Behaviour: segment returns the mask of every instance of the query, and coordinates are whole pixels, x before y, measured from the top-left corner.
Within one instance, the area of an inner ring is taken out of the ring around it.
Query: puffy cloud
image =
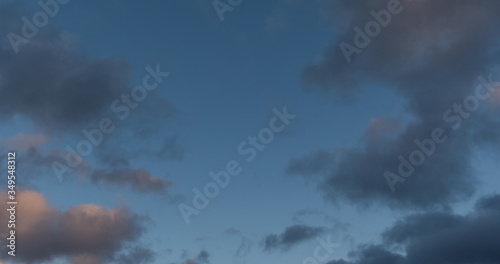
[[[69,129],[79,129],[85,124],[100,116],[109,106],[112,101],[129,88],[128,79],[130,75],[130,71],[125,63],[110,58],[93,60],[82,57],[70,41],[65,32],[54,32],[46,36],[42,35],[32,39],[20,53],[2,50],[0,54],[2,63],[0,64],[2,79],[0,86],[0,96],[5,99],[5,103],[0,107],[0,114],[4,118],[19,114],[30,119],[37,126],[46,131],[63,131]]]
[[[410,215],[398,221],[386,231],[382,235],[384,243],[379,245],[364,245],[351,253],[352,261],[338,260],[330,262],[328,264],[410,264],[443,263],[469,264],[476,263],[500,263],[500,242],[498,238],[500,234],[500,228],[498,224],[500,217],[499,194],[479,200],[474,211],[466,215],[460,215],[447,212],[432,212]],[[396,253],[390,249],[397,249]]]
[[[446,206],[450,203],[470,196],[474,191],[477,178],[472,172],[470,162],[476,143],[498,143],[500,138],[498,130],[499,122],[484,106],[471,114],[471,119],[462,118],[458,129],[454,130],[451,125],[457,125],[456,121],[444,120],[443,115],[456,104],[463,104],[467,97],[474,94],[476,87],[482,83],[476,78],[482,74],[488,81],[499,65],[500,51],[497,44],[500,39],[496,29],[500,26],[500,2],[492,0],[461,0],[452,2],[439,0],[401,1],[401,13],[392,15],[391,21],[377,36],[370,39],[369,45],[358,54],[352,54],[352,62],[348,64],[340,46],[343,41],[353,45],[355,34],[353,28],[358,25],[363,31],[366,23],[375,19],[370,12],[387,9],[387,0],[370,0],[362,3],[355,1],[326,1],[337,36],[320,61],[310,65],[304,70],[302,78],[305,89],[332,93],[341,98],[350,97],[364,88],[385,87],[392,89],[405,99],[411,121],[404,125],[385,119],[374,119],[366,132],[366,142],[362,147],[349,149],[336,155],[334,170],[325,173],[326,177],[320,179],[319,187],[329,200],[344,199],[353,203],[363,205],[374,203],[383,203],[395,208],[426,208]],[[448,139],[444,144],[436,146],[436,151],[402,183],[396,183],[396,190],[393,194],[384,177],[385,171],[396,173],[400,162],[398,156],[408,157],[411,152],[418,148],[414,142],[430,138],[435,128],[442,128]],[[324,156],[318,154],[315,159],[309,155],[300,160],[292,160],[287,169],[301,167],[305,164],[318,164],[318,168],[324,168]],[[309,168],[306,172],[313,174],[316,170]],[[484,86],[482,92],[489,92]],[[453,112],[453,116],[457,117],[459,113]],[[381,138],[388,133],[393,135]],[[499,81],[493,77],[492,82]]]
[[[73,263],[100,264],[113,260],[117,254],[127,245],[136,241],[140,237],[144,230],[141,217],[125,209],[113,209],[109,210],[97,205],[92,204],[75,206],[66,211],[59,211],[50,207],[48,200],[41,194],[35,191],[25,190],[17,192],[16,231],[17,243],[23,250],[16,250],[16,260],[25,263],[39,263],[61,257],[66,257]],[[9,216],[5,205],[1,205],[0,220],[6,223]],[[7,201],[7,192],[2,192],[0,196]],[[6,252],[2,251],[2,257],[7,258]],[[0,230],[5,232],[6,227],[2,226]]]
[[[21,124],[31,123],[41,135],[37,137],[19,134],[7,142],[7,146],[21,150],[38,146],[49,139],[69,140],[66,142],[56,142],[66,147],[56,152],[65,155],[78,149],[77,145],[86,141],[92,149],[88,155],[92,154],[99,165],[104,168],[109,169],[128,167],[128,160],[139,155],[146,155],[162,160],[182,158],[183,150],[177,137],[171,131],[173,126],[172,121],[177,113],[175,107],[161,96],[148,96],[148,104],[135,102],[130,98],[131,88],[138,85],[131,83],[132,71],[128,64],[120,60],[108,57],[100,58],[93,58],[84,53],[84,49],[75,37],[52,24],[48,24],[26,43],[22,45],[17,53],[6,40],[0,51],[0,96],[5,102],[0,107],[0,120],[8,120],[13,118]],[[24,11],[23,0],[16,3],[0,3],[0,35],[6,36],[11,32],[20,32],[23,25],[22,19]],[[111,126],[116,126],[127,117],[127,122],[122,122],[120,128],[112,131],[112,136],[106,133],[95,132],[103,118],[110,118]],[[160,71],[165,76],[164,70],[157,65],[156,69],[144,70],[141,74],[153,74],[148,71]],[[39,156],[38,160],[53,160],[55,155]],[[117,99],[120,104],[115,106],[122,110],[111,110],[111,106]],[[125,107],[126,95],[131,100],[130,107]],[[157,145],[148,144],[153,141],[164,141]],[[153,78],[160,83],[160,77]],[[63,158],[61,163],[67,165]],[[88,131],[93,131],[90,137]],[[69,152],[68,147],[74,149]]]
[[[83,125],[97,118],[108,109],[111,102],[122,93],[131,88],[130,82],[131,72],[129,66],[124,62],[111,58],[93,59],[85,56],[83,50],[74,37],[68,33],[57,29],[54,25],[49,24],[26,43],[20,46],[17,53],[6,41],[4,47],[0,51],[0,95],[5,101],[0,107],[0,118],[5,119],[16,115],[20,115],[28,119],[45,132],[66,131],[70,129],[82,129]],[[0,28],[0,34],[6,36],[10,33],[20,33],[22,25],[21,19],[24,7],[22,3],[2,3],[0,7],[0,14],[2,14],[2,22]]]
[[[379,264],[383,263],[388,264],[406,264],[404,257],[398,254],[390,252],[381,246],[373,245],[367,246],[362,246],[356,251],[350,254],[354,260],[353,262],[349,262],[344,260],[336,260],[328,262],[327,264]]]

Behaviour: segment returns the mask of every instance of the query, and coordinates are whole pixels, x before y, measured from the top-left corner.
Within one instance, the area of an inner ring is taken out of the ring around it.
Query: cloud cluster
[[[160,96],[149,96],[147,104],[129,103],[130,107],[125,107],[124,96],[128,95],[130,100],[131,87],[139,87],[132,84],[132,69],[126,62],[112,58],[93,58],[85,54],[85,50],[74,36],[52,24],[39,29],[37,34],[22,45],[17,54],[5,38],[0,49],[0,97],[5,101],[0,106],[0,120],[7,121],[12,120],[26,128],[28,122],[41,134],[28,136],[20,134],[6,142],[6,147],[21,151],[31,151],[33,163],[26,163],[25,166],[56,161],[74,171],[86,171],[89,163],[108,171],[120,170],[132,184],[141,179],[148,181],[155,180],[159,184],[153,192],[162,192],[169,182],[144,176],[143,171],[130,168],[129,160],[140,155],[150,156],[160,160],[177,160],[182,158],[183,152],[178,138],[172,130],[172,121],[177,112],[174,106]],[[10,32],[18,32],[24,30],[22,18],[29,14],[22,2],[0,3],[0,36],[6,36]],[[91,146],[89,157],[76,168],[69,166],[66,157],[71,152],[80,152],[77,145],[85,141]],[[99,143],[90,143],[88,137],[89,131],[94,131],[104,117],[110,119],[113,136],[101,133],[100,139],[94,134],[91,140]],[[100,169],[93,174],[98,181],[122,186],[125,181],[114,178],[105,181],[100,178],[103,174]],[[62,145],[62,149],[51,150],[49,154],[38,151],[38,146],[44,143]],[[155,73],[151,67],[147,80],[158,79],[158,66]],[[149,182],[141,182],[140,191],[147,191]],[[112,105],[117,99],[119,104],[115,104],[118,114],[112,110]],[[149,144],[152,140],[162,142],[157,145]],[[131,176],[131,172],[135,172],[135,176]]]
[[[78,173],[82,179],[89,179],[93,184],[111,186],[123,188],[128,188],[137,192],[165,195],[171,184],[171,182],[153,175],[147,169],[132,169],[126,166],[115,169],[93,169],[85,160],[81,165],[74,168],[70,168],[73,172]],[[75,158],[70,153],[54,149],[43,151],[44,144],[48,141],[48,137],[41,134],[30,134],[18,133],[12,137],[4,140],[0,140],[0,149],[15,149],[19,154],[18,161],[25,165],[21,168],[26,176],[23,180],[29,179],[29,175],[38,175],[47,171],[53,174],[52,167],[55,161],[60,164],[66,164],[68,159]],[[26,166],[30,164],[33,166]]]
[[[97,205],[92,204],[75,206],[65,211],[59,211],[51,207],[47,199],[41,194],[35,191],[26,190],[17,192],[18,207],[16,213],[16,237],[19,248],[16,253],[16,260],[23,263],[39,263],[65,257],[72,263],[78,264],[82,263],[91,264],[108,263],[116,258],[126,246],[137,241],[144,231],[143,218],[125,209],[113,209],[109,210]],[[7,222],[8,216],[5,204],[0,206],[0,219],[3,223]],[[132,256],[148,254],[141,251],[132,251]],[[0,195],[3,200],[7,200],[7,193],[3,191]],[[0,231],[6,234],[5,226],[1,226]],[[6,252],[2,250],[2,258],[7,258]]]
[[[335,260],[327,264],[410,264],[443,263],[469,264],[476,263],[500,263],[500,227],[498,223],[500,219],[500,195],[494,195],[483,198],[477,202],[475,210],[466,215],[461,215],[443,212],[430,212],[408,216],[398,221],[382,234],[383,244],[372,244],[361,246],[351,254],[352,260]]]
[[[302,78],[305,89],[331,93],[341,98],[346,98],[374,87],[385,87],[393,90],[406,100],[410,122],[405,124],[389,117],[373,121],[367,132],[364,146],[343,151],[336,156],[334,169],[324,174],[319,187],[330,200],[345,199],[353,203],[364,205],[379,202],[395,207],[427,208],[446,205],[469,196],[473,193],[477,177],[472,173],[470,162],[474,149],[482,143],[499,143],[499,131],[491,128],[498,127],[499,119],[491,115],[488,103],[483,103],[478,111],[472,113],[473,117],[462,122],[459,129],[453,130],[450,123],[444,121],[443,114],[472,94],[479,84],[477,77],[481,75],[487,79],[492,72],[495,77],[500,62],[499,35],[497,30],[500,25],[500,2],[492,0],[463,0],[451,1],[437,0],[401,1],[402,13],[391,20],[360,54],[354,54],[352,62],[348,64],[338,44],[345,42],[352,42],[356,34],[354,27],[362,27],[374,18],[370,11],[378,12],[387,6],[387,0],[369,0],[362,3],[355,1],[328,1],[331,19],[335,21],[337,36],[320,61],[309,66],[304,70]],[[447,142],[439,147],[431,157],[403,184],[399,184],[396,192],[391,193],[384,178],[384,172],[397,170],[399,164],[398,155],[408,156],[416,147],[414,141],[429,138],[434,128],[442,128],[448,137]],[[292,160],[288,167],[291,172],[305,172],[311,175],[325,168],[328,156],[319,152],[310,155],[301,160]]]

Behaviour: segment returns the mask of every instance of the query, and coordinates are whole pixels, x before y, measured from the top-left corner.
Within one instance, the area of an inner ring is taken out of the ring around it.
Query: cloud
[[[23,183],[27,183],[34,178],[42,177],[42,175],[54,175],[54,179],[56,177],[52,165],[55,164],[62,164],[66,165],[68,160],[73,163],[79,160],[76,155],[66,151],[57,149],[51,149],[46,146],[45,136],[35,135],[25,135],[21,133],[5,140],[0,140],[0,150],[11,150],[16,151],[17,156],[16,158],[17,162],[23,164],[22,168],[24,176],[19,180]],[[80,165],[75,167],[67,166],[68,172],[70,172],[81,177],[82,179],[92,171],[91,167],[85,160],[81,159]],[[20,144],[16,143],[12,144],[12,142],[16,142],[20,138],[28,140],[23,143],[27,148],[22,148]],[[0,157],[0,161],[4,161],[7,157]],[[17,147],[9,148],[9,144]],[[44,138],[43,142],[37,139],[40,138]]]
[[[301,78],[306,90],[333,94],[338,99],[350,98],[362,91],[373,92],[374,87],[384,87],[392,90],[405,99],[411,121],[405,125],[386,118],[373,120],[367,131],[364,145],[338,153],[332,172],[326,172],[319,182],[319,188],[330,201],[342,199],[358,205],[367,205],[380,202],[395,208],[427,208],[447,206],[451,203],[471,196],[475,189],[477,178],[472,172],[470,161],[477,143],[499,142],[499,132],[490,128],[498,127],[499,121],[482,108],[471,114],[472,118],[462,121],[460,129],[452,130],[450,122],[444,122],[443,114],[457,103],[462,104],[467,97],[474,94],[474,89],[480,84],[477,79],[478,75],[487,76],[498,70],[500,54],[498,28],[500,24],[500,2],[490,0],[471,1],[463,0],[450,2],[441,0],[402,1],[403,13],[393,16],[391,20],[360,54],[354,54],[349,65],[339,46],[341,42],[349,42],[352,46],[355,35],[353,28],[357,26],[363,28],[366,23],[374,19],[370,12],[387,8],[387,0],[372,0],[362,4],[355,1],[336,1],[326,3],[337,34],[334,41],[319,61],[306,67]],[[398,184],[395,193],[391,192],[384,177],[386,171],[395,172],[399,164],[398,155],[407,156],[417,148],[414,141],[429,138],[435,128],[442,128],[448,137],[448,141],[442,145],[402,184]],[[289,168],[308,168],[304,172],[310,175],[317,171],[304,165],[318,163],[318,168],[324,168],[324,155],[318,155],[315,160],[309,155],[300,160],[292,160],[287,169],[292,172],[297,171]],[[384,100],[379,104],[388,104]]]
[[[476,209],[479,210],[495,210],[500,211],[500,195],[490,195],[492,196],[487,196],[480,199],[476,204]]]
[[[466,215],[461,215],[444,212],[432,212],[410,215],[399,221],[382,234],[384,243],[377,245],[373,244],[361,246],[351,254],[352,261],[338,260],[330,262],[328,264],[410,264],[443,263],[469,264],[476,263],[500,263],[500,242],[498,238],[500,234],[500,228],[498,224],[500,217],[499,194],[479,200],[474,211]],[[392,249],[398,249],[393,253]]]
[[[264,242],[264,250],[268,251],[272,251],[278,249],[285,251],[298,244],[316,237],[325,231],[326,229],[322,227],[313,227],[302,225],[295,225],[286,228],[284,232],[278,235],[276,234],[271,234],[265,237]]]
[[[33,148],[37,149],[38,148],[46,142],[48,141],[48,137],[44,135],[40,134],[36,135],[27,135],[21,132],[16,134],[13,137],[9,138],[2,143],[3,144],[11,149],[16,150],[21,150],[25,151],[31,149],[29,148]]]
[[[125,62],[111,58],[102,58],[96,59],[87,57],[75,37],[64,31],[59,30],[53,23],[38,31],[39,32],[25,44],[21,46],[18,54],[13,50],[7,40],[0,52],[0,95],[5,101],[0,107],[0,118],[7,119],[19,114],[31,121],[34,125],[45,133],[64,132],[68,130],[81,129],[90,122],[94,121],[107,111],[112,101],[130,89],[131,68]],[[22,3],[10,4],[2,3],[0,7],[0,14],[10,14],[2,18],[0,29],[0,35],[7,36],[9,32],[20,33],[23,24],[21,20],[24,7]]]
[[[167,194],[167,189],[171,186],[171,182],[155,176],[145,169],[133,169],[126,166],[116,169],[92,169],[90,165],[83,159],[81,165],[73,168],[68,167],[69,170],[79,175],[82,180],[89,179],[94,184],[112,186],[123,188],[129,188],[139,193]],[[20,154],[18,159],[23,165],[26,175],[39,175],[47,172],[54,173],[52,167],[55,162],[62,164],[67,164],[68,159],[74,160],[75,156],[70,153],[53,149],[45,152],[41,147],[47,142],[48,137],[41,135],[28,135],[23,133],[19,133],[10,138],[0,141],[0,149],[11,147],[16,150]],[[24,177],[23,180],[29,179],[29,177]]]
[[[91,204],[75,206],[65,211],[59,211],[51,207],[47,199],[41,194],[35,191],[25,190],[17,193],[16,229],[18,245],[22,245],[22,250],[16,250],[16,260],[25,263],[39,263],[61,257],[66,257],[73,263],[102,264],[114,259],[115,255],[123,249],[125,245],[136,242],[145,230],[142,223],[144,219],[126,209],[106,209],[100,206]],[[1,205],[0,219],[6,223],[9,216],[6,205]],[[0,195],[3,200],[7,200],[7,193],[3,191]],[[7,258],[6,251],[2,251],[2,257]],[[3,225],[0,230],[6,232]]]
[[[373,118],[370,122],[370,124],[366,131],[365,137],[368,143],[374,143],[385,142],[390,136],[395,134],[395,133],[400,131],[401,127],[401,120],[393,117],[381,116],[383,117]]]
[[[327,264],[383,264],[381,263],[390,264],[406,264],[404,257],[400,255],[391,252],[387,250],[380,246],[371,245],[369,246],[362,246],[356,251],[349,254],[356,260],[350,262],[343,260],[336,260],[328,262]]]
[[[141,155],[151,157],[164,161],[168,159],[177,160],[182,158],[183,150],[173,128],[173,122],[178,112],[172,104],[159,95],[147,97],[147,102],[138,103],[133,100],[125,107],[124,96],[130,95],[132,88],[140,84],[132,83],[133,69],[125,62],[111,57],[94,58],[87,55],[76,37],[52,24],[38,30],[37,34],[21,47],[17,54],[6,39],[0,51],[0,96],[5,102],[0,105],[0,120],[13,120],[25,127],[27,122],[48,139],[59,139],[58,144],[63,146],[64,151],[71,147],[73,152],[78,151],[78,144],[87,142],[92,148],[89,155],[95,156],[100,166],[106,169],[128,166],[128,160]],[[23,26],[21,19],[25,10],[23,3],[1,3],[0,8],[0,35],[5,36],[10,32],[20,32]],[[107,117],[116,128],[108,133],[92,132],[93,141],[83,131],[96,131],[102,119]],[[30,146],[21,144],[18,140],[39,140],[28,144],[42,144],[43,138],[22,138],[20,133],[17,142],[9,142],[23,149]],[[140,74],[149,75],[145,64]],[[164,141],[151,147],[150,141]],[[153,78],[162,86],[159,77]],[[160,93],[155,90],[150,93]]]
[[[84,124],[93,121],[107,110],[111,102],[130,87],[129,83],[130,68],[123,62],[109,58],[101,59],[90,59],[82,57],[78,49],[65,32],[52,32],[48,35],[38,36],[30,41],[20,53],[16,54],[12,51],[2,50],[0,54],[2,58],[0,65],[1,73],[0,95],[6,102],[0,106],[0,117],[8,118],[18,114],[29,119],[39,128],[46,132],[64,131],[70,129],[80,129]]]
[[[136,170],[126,168],[128,169],[120,169],[112,171],[97,170],[92,173],[90,177],[93,183],[104,183],[108,185],[121,187],[122,186],[127,186],[132,189],[139,192],[146,193],[152,193],[165,194],[167,189],[171,184],[171,182],[165,180],[157,177],[153,175],[148,171],[144,169],[140,169]]]

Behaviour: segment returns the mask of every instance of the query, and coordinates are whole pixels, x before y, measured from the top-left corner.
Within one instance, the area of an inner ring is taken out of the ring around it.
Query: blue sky
[[[425,239],[412,234],[404,244],[394,233],[419,228],[420,218],[455,217],[479,225],[470,216],[478,213],[486,221],[498,219],[498,118],[500,97],[496,86],[456,131],[442,117],[443,112],[473,93],[476,86],[481,84],[475,77],[492,75],[497,81],[499,37],[493,29],[500,22],[491,10],[500,10],[496,1],[471,2],[397,1],[405,14],[392,13],[392,21],[375,35],[365,49],[356,45],[355,28],[375,19],[369,11],[385,10],[391,1],[245,1],[224,14],[221,22],[212,1],[71,1],[62,5],[47,26],[14,53],[8,39],[9,32],[21,32],[23,16],[29,18],[42,9],[37,3],[1,1],[3,18],[0,93],[8,104],[0,109],[2,154],[12,149],[18,154],[17,184],[19,200],[28,203],[43,196],[57,214],[40,216],[35,209],[18,209],[19,227],[32,215],[60,224],[75,215],[107,218],[95,230],[120,229],[101,252],[78,240],[67,250],[62,242],[83,236],[82,227],[75,224],[71,232],[50,229],[55,240],[39,255],[17,248],[17,258],[0,253],[6,263],[240,263],[308,263],[322,240],[330,239],[338,245],[320,263],[336,264],[361,263],[470,263],[500,263],[499,256],[489,252],[459,256],[440,255],[418,243]],[[442,144],[435,143],[435,151],[392,193],[383,171],[398,172],[398,154],[407,158],[415,148],[413,140],[431,136],[434,128],[442,127],[450,139]],[[64,163],[68,145],[74,148],[86,137],[80,131],[94,129],[105,116],[117,127],[84,157],[84,164],[58,178],[52,167],[55,161]],[[201,189],[213,180],[208,173],[224,170],[230,160],[238,161],[242,172],[232,177],[229,184],[187,223],[178,205],[193,206],[193,188]],[[123,121],[111,107],[113,101],[143,82],[148,66],[169,73]],[[250,136],[256,136],[284,109],[295,116],[249,163],[237,147]],[[346,41],[360,49],[349,64],[339,44]],[[30,236],[19,234],[17,244],[26,243],[33,252],[40,250]],[[499,250],[493,227],[491,237],[483,237],[485,245]],[[123,208],[122,219],[110,217],[116,208]],[[415,252],[429,252],[429,259],[415,258]],[[93,210],[85,209],[89,203],[105,211]],[[457,225],[460,234],[466,226]],[[7,233],[3,223],[0,232]]]

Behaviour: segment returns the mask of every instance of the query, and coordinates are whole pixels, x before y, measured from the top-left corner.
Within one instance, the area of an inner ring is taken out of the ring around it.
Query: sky
[[[0,0],[0,167],[2,176],[0,190],[0,263],[103,264],[212,264],[216,263],[309,264],[500,264],[500,196],[499,189],[500,109],[500,2],[493,0],[309,0],[275,0],[265,1],[231,0],[102,1],[57,0],[23,1]],[[15,227],[8,224],[15,216]]]

